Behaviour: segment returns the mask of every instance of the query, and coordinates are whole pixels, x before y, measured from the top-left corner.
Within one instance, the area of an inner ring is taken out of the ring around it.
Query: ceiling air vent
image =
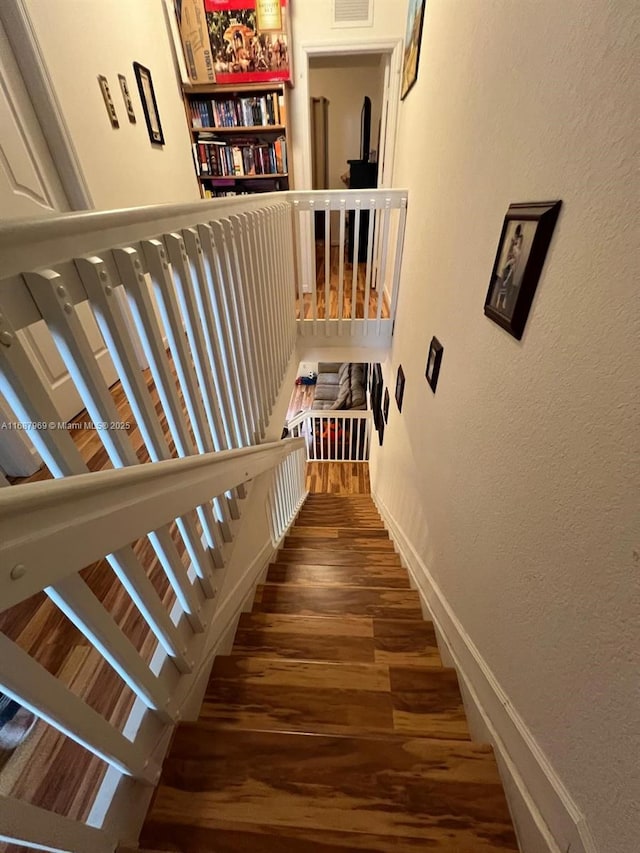
[[[373,0],[333,0],[333,16],[332,27],[363,27],[372,26],[373,22]]]

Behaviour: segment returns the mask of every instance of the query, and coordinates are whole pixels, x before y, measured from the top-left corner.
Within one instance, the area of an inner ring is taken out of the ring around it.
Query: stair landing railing
[[[286,423],[288,434],[292,437],[304,439],[308,461],[326,462],[339,461],[366,462],[369,458],[373,418],[370,410],[361,411],[355,410],[315,410],[311,409],[299,413]]]

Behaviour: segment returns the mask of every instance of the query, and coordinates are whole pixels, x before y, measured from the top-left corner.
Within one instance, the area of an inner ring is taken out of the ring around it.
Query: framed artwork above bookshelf
[[[192,139],[194,166],[203,197],[211,197],[285,190],[289,189],[289,177],[291,169],[287,127],[287,93],[284,85],[275,83],[232,86],[192,86],[184,89],[185,109]]]

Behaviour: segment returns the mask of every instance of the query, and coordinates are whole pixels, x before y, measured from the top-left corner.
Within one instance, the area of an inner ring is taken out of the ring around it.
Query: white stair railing
[[[369,460],[372,424],[372,411],[340,410],[305,410],[287,422],[287,429],[290,436],[304,438],[308,460],[324,462],[335,461],[346,461],[361,462]]]
[[[304,498],[304,448],[302,440],[288,440],[245,448],[79,475],[0,490],[0,599],[3,611],[44,589],[83,633],[95,650],[112,666],[161,726],[160,735],[179,720],[194,675],[203,666],[211,640],[204,642],[218,605],[216,574],[211,587],[181,565],[176,574],[178,606],[168,613],[134,557],[130,544],[239,486],[273,469],[275,480],[268,497],[271,517],[278,520],[275,542],[287,531]],[[158,782],[161,757],[142,734],[133,741],[7,637],[0,634],[0,690],[120,772],[150,786]],[[121,580],[136,602],[150,632],[157,633],[167,644],[166,664],[148,665],[77,572],[107,554],[130,554],[121,564]],[[81,851],[114,849],[107,835],[86,827],[86,833],[59,816],[43,817],[41,809],[19,806],[10,821],[0,827],[0,839],[32,845],[43,844],[43,826],[54,832],[43,849]],[[0,818],[7,813],[7,798],[0,801]]]
[[[289,193],[293,210],[297,265],[296,272],[299,333],[304,337],[329,338],[351,337],[350,343],[367,343],[371,346],[388,344],[391,339],[398,297],[408,198],[406,190],[325,190]]]

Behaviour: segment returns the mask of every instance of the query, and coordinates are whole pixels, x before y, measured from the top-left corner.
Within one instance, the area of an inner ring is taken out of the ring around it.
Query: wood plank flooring
[[[356,299],[353,303],[353,265],[348,259],[348,251],[344,252],[343,298],[340,303],[340,285],[339,270],[340,250],[339,246],[331,246],[329,268],[329,300],[326,297],[325,254],[325,241],[316,241],[316,295],[317,319],[377,319],[379,293],[370,287],[368,305],[365,307],[366,293],[366,262],[357,263]],[[303,293],[301,306],[299,297],[296,308],[298,320],[301,315],[306,319],[313,319],[313,298],[311,293]],[[383,295],[381,311],[381,319],[387,319],[390,315],[388,300]]]
[[[134,694],[73,625],[44,594],[40,593],[0,613],[0,630],[118,728],[122,727],[134,702]],[[107,767],[105,763],[44,722],[40,720],[29,737],[0,768],[0,785],[4,793],[78,820],[85,820]],[[145,660],[149,661],[156,647],[156,641],[135,606],[106,561],[102,560],[84,569],[80,574]],[[70,428],[69,433],[90,471],[112,468],[97,430]],[[148,539],[134,543],[134,550],[167,609],[173,605],[174,594]],[[110,390],[121,421],[131,424],[127,433],[141,463],[149,460],[143,440],[119,381]],[[148,369],[145,373],[147,385],[172,455],[175,451],[152,378]],[[19,488],[23,484],[52,478],[50,472],[44,467],[31,477],[13,480],[12,488]],[[189,562],[183,542],[176,528],[172,525],[171,534],[185,565]],[[0,843],[1,853],[24,853],[24,848]],[[71,424],[91,423],[85,410]]]
[[[198,722],[179,726],[140,839],[140,850],[231,853],[326,853],[351,850],[385,853],[504,853],[518,850],[492,750],[470,739],[455,672],[442,666],[432,623],[423,621],[418,594],[412,589],[369,497],[311,494],[256,595],[252,612],[241,615],[232,654],[216,658]]]

